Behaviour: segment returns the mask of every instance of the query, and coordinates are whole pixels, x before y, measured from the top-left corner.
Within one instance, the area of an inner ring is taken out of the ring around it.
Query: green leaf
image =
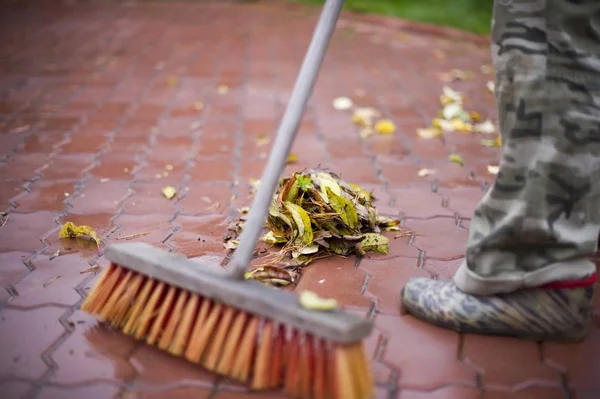
[[[283,204],[290,213],[298,230],[296,235],[306,244],[311,244],[313,240],[313,233],[311,225],[311,221],[309,216],[307,212],[301,207],[295,204],[289,202],[285,202]]]
[[[363,240],[360,245],[364,251],[369,252],[375,252],[384,254],[388,254],[388,249],[389,239],[381,234],[373,233],[367,233],[363,235]]]
[[[331,207],[339,214],[342,220],[348,227],[352,229],[356,229],[359,225],[359,221],[357,212],[354,206],[350,201],[343,197],[335,193],[328,187],[326,187],[327,194],[329,198]]]
[[[302,191],[306,192],[310,189],[314,187],[310,178],[310,176],[304,176],[300,175],[299,177],[298,175],[296,181],[298,186]]]

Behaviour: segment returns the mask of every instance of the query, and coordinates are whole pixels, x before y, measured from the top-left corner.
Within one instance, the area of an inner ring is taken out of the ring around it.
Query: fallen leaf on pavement
[[[260,134],[259,136],[258,134],[256,141],[256,145],[260,147],[260,146],[264,146],[268,144],[270,142],[270,138],[266,135],[264,134]]]
[[[175,197],[175,196],[177,193],[176,189],[174,187],[170,186],[166,186],[161,189],[162,193],[166,198],[170,200]]]
[[[493,165],[487,165],[487,170],[490,174],[497,175],[499,171],[499,166]]]
[[[493,81],[489,81],[486,83],[486,87],[489,92],[494,93],[495,93],[495,83]]]
[[[464,160],[460,155],[456,154],[451,154],[448,159],[449,159],[450,162],[457,164],[461,166],[464,166]]]
[[[327,299],[319,297],[317,294],[311,291],[302,291],[299,295],[298,299],[301,306],[305,308],[310,310],[329,311],[333,310],[337,308],[337,301],[334,299]]]
[[[487,120],[483,122],[475,125],[473,130],[477,133],[490,134],[495,132],[496,131],[496,127],[493,122],[489,121],[491,120]]]
[[[290,153],[287,159],[287,163],[294,163],[298,161],[299,160],[299,156],[298,155],[294,153]]]
[[[333,100],[333,108],[337,110],[347,110],[351,108],[352,108],[353,104],[352,100],[350,98],[346,97],[339,97]]]
[[[442,132],[440,129],[433,127],[429,128],[423,128],[417,129],[417,135],[421,138],[425,139],[429,139],[438,138],[442,136]]]
[[[226,85],[222,84],[217,87],[217,92],[220,94],[224,94],[228,93],[229,89],[230,88]]]
[[[203,110],[204,106],[203,102],[198,101],[193,103],[192,107],[194,110],[199,112]]]
[[[374,128],[377,133],[385,135],[393,134],[395,132],[396,128],[393,122],[389,120],[381,120],[376,123]]]
[[[98,248],[99,248],[100,242],[96,232],[89,226],[85,225],[77,226],[71,222],[65,222],[61,227],[59,231],[59,238],[89,238],[95,241]]]
[[[424,177],[435,173],[435,171],[429,169],[423,168],[419,170],[417,174],[420,177]]]
[[[262,266],[245,273],[245,279],[250,279],[258,281],[268,285],[279,286],[286,286],[294,282],[294,278],[291,272],[283,268],[274,266]]]

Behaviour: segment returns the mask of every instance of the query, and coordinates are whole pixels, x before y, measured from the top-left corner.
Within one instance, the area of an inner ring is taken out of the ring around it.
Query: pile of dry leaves
[[[382,230],[399,231],[399,220],[380,216],[372,203],[374,199],[373,195],[356,185],[344,181],[334,174],[320,170],[313,170],[302,173],[296,173],[291,177],[282,179],[272,201],[266,226],[267,232],[262,238],[265,243],[281,247],[279,251],[266,256],[261,268],[248,273],[247,277],[263,280],[262,276],[269,273],[277,285],[285,285],[285,274],[275,277],[278,271],[268,269],[288,270],[307,265],[315,259],[335,255],[362,255],[371,252],[387,254],[389,239],[381,234]],[[233,251],[238,245],[237,239],[243,227],[248,212],[248,208],[240,210],[240,218],[229,226],[229,231],[225,238],[225,247]]]

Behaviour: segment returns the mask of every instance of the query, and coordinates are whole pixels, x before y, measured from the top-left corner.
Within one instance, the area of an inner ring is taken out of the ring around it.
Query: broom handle
[[[263,173],[259,188],[253,201],[250,211],[239,238],[239,246],[235,251],[231,260],[231,278],[242,279],[252,258],[256,245],[263,231],[271,202],[284,168],[314,86],[315,82],[343,5],[343,0],[326,0],[308,49],[302,64],[286,109],[278,127],[276,138]]]

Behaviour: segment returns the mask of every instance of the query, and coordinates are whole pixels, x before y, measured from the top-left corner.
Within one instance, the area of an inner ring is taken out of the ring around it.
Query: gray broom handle
[[[343,5],[343,0],[326,0],[318,22],[295,83],[288,105],[280,122],[275,140],[262,176],[259,188],[256,194],[249,212],[248,218],[239,237],[239,246],[234,252],[231,262],[231,276],[238,279],[242,279],[252,258],[257,243],[263,231],[272,199],[283,171],[293,143],[310,97],[318,74],[325,56],[326,51],[332,36]]]

